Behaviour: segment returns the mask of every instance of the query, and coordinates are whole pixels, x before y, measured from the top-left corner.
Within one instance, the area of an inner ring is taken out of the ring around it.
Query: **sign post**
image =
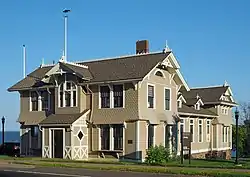
[[[190,132],[183,132],[183,138],[182,143],[183,141],[182,145],[183,143],[182,147],[186,147],[185,148],[185,150],[188,150],[189,154],[189,164],[191,164],[191,147],[192,137]],[[183,151],[184,148],[181,150]],[[183,152],[181,153],[183,154]]]

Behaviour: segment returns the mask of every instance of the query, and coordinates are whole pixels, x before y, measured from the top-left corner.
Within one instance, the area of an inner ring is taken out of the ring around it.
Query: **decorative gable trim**
[[[182,102],[186,103],[186,100],[183,95],[180,95],[177,100],[177,101],[181,100]]]
[[[190,91],[190,89],[188,85],[182,75],[180,71],[179,70],[180,67],[176,59],[173,54],[174,53],[170,53],[164,60],[163,58],[163,61],[156,64],[156,66],[154,66],[154,68],[150,71],[149,72],[142,80],[144,80],[149,77],[149,76],[159,65],[160,64],[166,66],[165,62],[166,63],[170,63],[172,67],[170,68],[173,68],[175,70],[176,74],[181,81],[183,86],[184,86],[187,91]],[[180,89],[179,87],[178,91]]]
[[[204,104],[202,100],[201,99],[200,97],[195,104],[197,104],[197,103],[203,106]]]

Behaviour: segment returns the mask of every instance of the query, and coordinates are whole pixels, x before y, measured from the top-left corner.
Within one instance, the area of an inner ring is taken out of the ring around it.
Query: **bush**
[[[145,160],[146,163],[148,164],[155,165],[159,165],[164,164],[170,160],[170,153],[169,149],[164,147],[165,146],[160,145],[159,146],[151,147],[147,150],[147,156]]]

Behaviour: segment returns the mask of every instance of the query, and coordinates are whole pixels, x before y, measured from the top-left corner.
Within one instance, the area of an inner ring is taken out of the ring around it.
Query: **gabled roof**
[[[157,52],[159,53],[153,53],[141,54],[124,57],[120,57],[112,59],[94,60],[93,61],[79,62],[81,64],[88,66],[89,69],[94,78],[89,81],[89,82],[93,83],[100,82],[115,81],[122,80],[141,79],[153,69],[157,64],[165,59],[170,53],[170,52],[165,53],[161,52]]]
[[[221,101],[220,99],[221,95],[225,93],[230,87],[228,86],[224,86],[225,85],[221,86],[208,87],[198,88],[191,88],[190,91],[183,91],[182,93],[187,100],[191,100],[196,98],[197,94],[198,94],[200,98],[201,98],[204,103],[209,102],[217,102]]]
[[[90,83],[107,82],[129,80],[141,80],[156,66],[165,60],[172,52],[158,52],[152,53],[140,54],[122,57],[118,57],[110,59],[106,59],[89,61],[72,63],[68,62],[61,62],[60,60],[61,66],[59,67],[64,67],[68,69],[73,71],[77,74],[83,76],[86,80],[82,81],[85,83]],[[27,77],[8,89],[8,91],[16,91],[24,89],[29,89],[33,87],[36,82],[40,82],[44,78],[47,73],[53,73],[52,70],[58,64],[51,66],[44,66],[37,68],[34,72],[30,73]],[[82,68],[80,65],[87,66]]]
[[[25,78],[21,80],[12,86],[13,87],[8,88],[8,91],[15,91],[25,89],[29,89],[33,87],[38,83],[42,84],[38,86],[42,87],[43,84],[47,87],[48,86],[44,83],[43,83],[40,82],[47,72],[54,66],[50,66],[46,67],[40,67],[36,69],[25,77]]]

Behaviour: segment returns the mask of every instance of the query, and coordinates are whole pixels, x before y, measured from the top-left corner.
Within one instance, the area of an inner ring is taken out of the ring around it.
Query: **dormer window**
[[[200,110],[200,103],[196,103],[195,106],[195,108],[196,110]]]
[[[182,106],[182,101],[181,100],[177,100],[177,104],[178,108],[181,108]]]
[[[62,83],[59,86],[59,107],[75,107],[77,104],[77,95],[76,97],[77,91],[77,87],[75,83],[71,81],[66,81]]]

